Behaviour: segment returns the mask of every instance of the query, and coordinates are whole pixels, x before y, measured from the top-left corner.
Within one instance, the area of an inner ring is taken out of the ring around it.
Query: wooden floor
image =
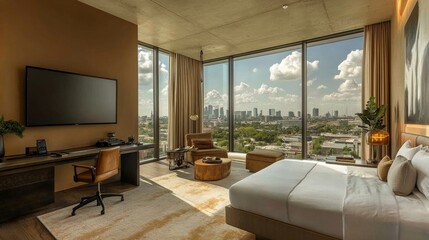
[[[86,185],[84,186],[75,188],[55,193],[55,203],[49,205],[31,214],[0,224],[0,240],[6,239],[8,240],[17,239],[22,240],[27,239],[36,240],[40,239],[47,240],[54,239],[51,235],[39,221],[37,216],[78,203],[81,197],[95,194],[97,187],[93,185],[91,186]],[[164,159],[163,161],[145,164],[140,166],[141,176],[142,180],[148,179],[165,174],[169,172],[168,167]],[[136,188],[136,186],[129,184],[118,182],[101,185],[101,190],[104,192],[124,192]],[[106,211],[108,211],[108,206],[106,206]],[[79,210],[75,213],[79,215]]]

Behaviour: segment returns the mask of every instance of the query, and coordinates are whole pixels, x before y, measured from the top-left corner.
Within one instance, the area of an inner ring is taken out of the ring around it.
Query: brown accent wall
[[[16,0],[12,1],[0,0],[0,115],[4,115],[6,119],[13,119],[25,123],[25,91],[24,86],[25,66],[29,65],[90,75],[113,78],[118,80],[118,123],[105,125],[34,127],[27,128],[22,139],[13,135],[5,135],[6,155],[23,154],[26,146],[34,146],[36,139],[42,138],[46,139],[49,150],[55,150],[93,145],[99,139],[105,137],[107,132],[116,132],[119,138],[125,139],[130,135],[137,135],[138,96],[137,55],[137,26],[133,24],[74,0]]]
[[[405,64],[404,30],[407,20],[417,1],[418,0],[395,0],[395,8],[392,17],[392,33],[392,44],[391,65],[392,63],[391,74],[392,78],[391,83],[391,133],[392,155],[395,155],[401,145],[400,136],[401,132],[405,132],[428,136],[429,136],[429,126],[425,125],[412,125],[404,123],[405,116],[404,118],[405,101],[404,96],[405,82],[404,78]]]

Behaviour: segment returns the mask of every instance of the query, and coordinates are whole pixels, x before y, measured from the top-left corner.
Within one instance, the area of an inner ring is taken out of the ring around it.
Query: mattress
[[[234,184],[230,189],[230,201],[232,207],[250,212],[337,238],[342,239],[361,239],[365,236],[375,236],[387,239],[429,239],[429,201],[417,191],[407,197],[395,196],[389,189],[386,183],[378,180],[375,168],[368,168],[331,164],[326,164],[322,162],[286,159],[279,161],[264,169]]]

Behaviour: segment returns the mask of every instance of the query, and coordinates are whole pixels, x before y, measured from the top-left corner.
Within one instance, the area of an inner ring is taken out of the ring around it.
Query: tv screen
[[[112,124],[117,123],[117,81],[113,79],[82,75],[79,74],[28,66],[26,68],[26,126],[76,125],[83,124]]]

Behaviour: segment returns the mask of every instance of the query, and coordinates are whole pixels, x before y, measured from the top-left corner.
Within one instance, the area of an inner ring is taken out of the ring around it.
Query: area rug
[[[241,163],[233,162],[230,176],[219,181],[204,182],[193,180],[192,168],[184,170],[178,170],[150,179],[142,177],[140,186],[134,189],[124,193],[125,199],[124,203],[114,198],[105,198],[106,211],[105,215],[100,215],[100,208],[91,203],[86,207],[79,209],[75,216],[70,216],[72,206],[61,209],[37,217],[56,239],[244,239],[255,239],[254,235],[225,224],[224,207],[229,204],[228,188],[237,181],[249,175]]]

